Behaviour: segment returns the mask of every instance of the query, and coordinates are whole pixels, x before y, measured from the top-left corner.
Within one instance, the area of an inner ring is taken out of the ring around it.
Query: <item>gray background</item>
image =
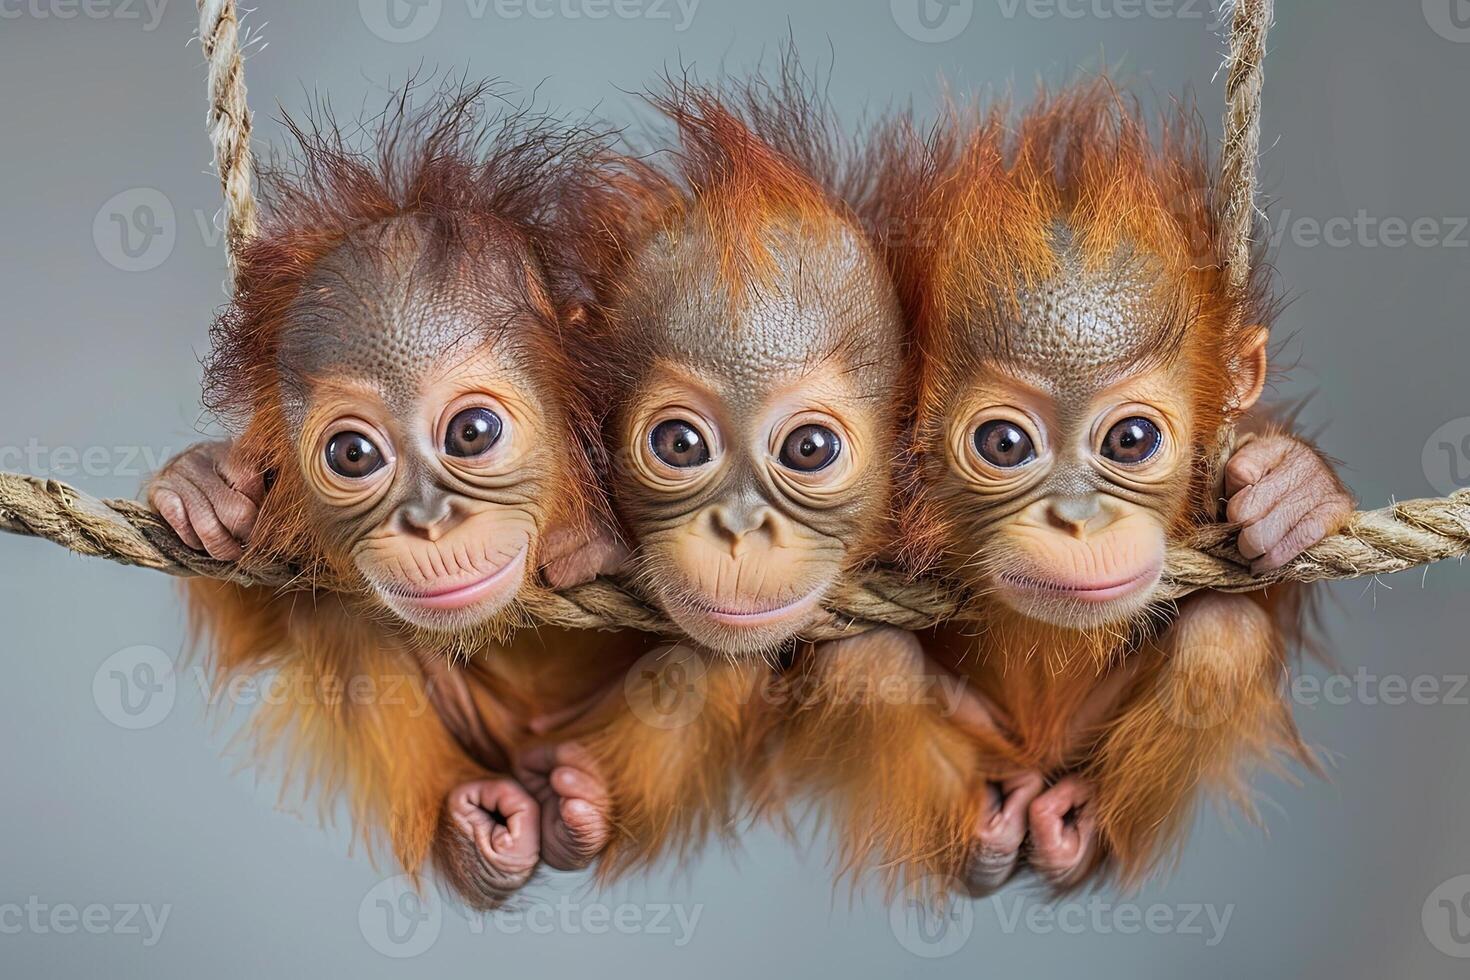
[[[1462,977],[1470,912],[1455,909],[1470,887],[1470,838],[1463,816],[1470,793],[1467,572],[1454,567],[1334,588],[1326,626],[1339,666],[1308,671],[1339,686],[1300,690],[1298,714],[1309,739],[1334,753],[1333,779],[1296,786],[1265,778],[1266,833],[1206,815],[1174,876],[1135,895],[1065,905],[1056,919],[1024,891],[961,907],[926,941],[907,912],[834,892],[818,846],[803,855],[769,833],[752,834],[740,856],[708,855],[692,869],[597,894],[575,876],[540,885],[541,913],[473,924],[451,909],[395,931],[377,901],[393,884],[350,848],[345,830],[323,831],[277,803],[277,785],[233,766],[227,744],[234,722],[213,720],[191,669],[148,702],[118,684],[183,654],[182,608],[169,580],[71,556],[50,544],[0,540],[0,652],[8,669],[0,698],[0,969],[5,976],[391,975],[406,969],[491,975],[762,976],[1143,976]],[[212,224],[218,198],[203,131],[203,72],[190,3],[111,0],[0,0],[0,468],[55,475],[104,494],[133,494],[150,463],[197,437],[199,359],[222,289],[224,256]],[[1470,469],[1467,309],[1470,7],[1464,0],[1296,0],[1281,5],[1267,89],[1265,184],[1277,201],[1278,266],[1295,300],[1280,322],[1288,359],[1299,362],[1280,395],[1317,394],[1304,413],[1367,506],[1448,489]],[[1207,0],[971,0],[935,8],[943,41],[919,29],[912,0],[702,0],[687,24],[672,2],[601,8],[598,0],[556,0],[556,7],[433,0],[395,36],[382,1],[314,3],[261,0],[250,21],[270,44],[247,62],[261,146],[279,136],[275,104],[298,110],[319,90],[349,113],[413,70],[459,69],[541,86],[545,100],[628,119],[635,91],[662,65],[739,70],[772,53],[789,30],[808,56],[835,56],[832,95],[845,110],[910,98],[931,105],[941,73],[961,89],[1062,79],[1077,67],[1118,64],[1160,94],[1194,87],[1212,124],[1221,106],[1214,75],[1221,49]],[[148,927],[114,906],[146,904],[170,917],[151,946]],[[1363,214],[1328,241],[1313,228]],[[687,936],[666,904],[700,919]],[[1230,916],[1222,937],[1199,907]],[[133,225],[130,258],[114,215]],[[381,952],[418,953],[405,967]],[[604,8],[643,14],[594,18]],[[1418,242],[1400,239],[1418,218]]]

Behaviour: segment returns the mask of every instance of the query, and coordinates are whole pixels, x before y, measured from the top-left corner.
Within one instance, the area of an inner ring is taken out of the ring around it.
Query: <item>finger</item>
[[[1066,815],[1075,809],[1080,821],[1081,810],[1091,797],[1090,785],[1075,777],[1066,777],[1034,801],[1029,811],[1032,832],[1046,850],[1066,853],[1077,843],[1076,828],[1067,826]]]
[[[184,502],[178,493],[170,489],[155,486],[149,492],[149,503],[164,519],[186,545],[196,551],[204,551],[204,546],[191,525]]]
[[[1002,784],[1002,791],[1005,795],[1001,813],[1002,819],[1019,819],[1021,815],[1029,812],[1032,802],[1044,791],[1045,783],[1040,773],[1032,771],[1011,777]]]
[[[231,478],[219,466],[213,454],[191,454],[181,461],[181,474],[207,497],[220,521],[241,544],[245,543],[255,523],[259,508],[258,501],[234,486]]]
[[[1249,559],[1259,558],[1272,549],[1294,527],[1322,503],[1306,492],[1297,492],[1280,499],[1270,511],[1245,527],[1238,536],[1237,545],[1242,555]]]
[[[587,541],[564,552],[556,554],[542,565],[543,576],[552,588],[563,589],[590,582],[601,576],[616,574],[622,570],[630,553],[621,543],[609,537],[599,537]]]
[[[513,780],[484,780],[466,788],[462,799],[468,806],[461,815],[463,822],[468,824],[478,844],[490,853],[524,853],[539,846],[540,811],[536,801]]]
[[[554,756],[556,766],[566,766],[582,770],[595,777],[600,775],[598,763],[590,751],[579,742],[570,741],[557,744]]]
[[[1282,461],[1293,445],[1291,440],[1278,437],[1256,438],[1237,449],[1225,466],[1225,488],[1227,497],[1234,497],[1242,490],[1259,482]]]
[[[512,780],[502,779],[487,781],[477,784],[476,804],[486,811],[497,813],[508,822],[518,816],[535,809],[535,800]]]
[[[1298,452],[1285,452],[1276,464],[1253,483],[1230,497],[1226,510],[1226,519],[1234,523],[1248,524],[1260,519],[1285,497],[1299,495],[1310,483],[1310,477],[1317,460],[1314,454],[1293,442],[1292,449]]]
[[[206,493],[195,484],[181,479],[174,487],[184,502],[189,522],[209,555],[219,560],[230,561],[239,557],[242,552],[239,544],[220,520]]]
[[[247,466],[232,453],[227,451],[217,463],[217,471],[222,480],[232,489],[241,494],[258,506],[263,500],[266,490],[264,473],[251,466]]]
[[[554,770],[551,775],[551,787],[561,798],[582,800],[596,807],[605,807],[611,804],[610,797],[603,782],[585,771],[567,766],[563,766]]]
[[[239,543],[243,544],[247,542],[254,528],[259,512],[258,504],[249,497],[229,487],[221,481],[212,489],[211,502],[219,519]]]
[[[180,460],[177,468],[171,471],[173,479],[170,485],[182,491],[191,487],[206,497],[214,513],[236,541],[243,544],[253,528],[259,509],[255,501],[232,488],[215,468],[211,460],[198,458],[194,453]]]
[[[1351,503],[1344,501],[1333,501],[1319,506],[1288,531],[1252,565],[1252,571],[1258,574],[1273,571],[1286,565],[1327,536],[1340,530],[1347,518],[1351,513]]]

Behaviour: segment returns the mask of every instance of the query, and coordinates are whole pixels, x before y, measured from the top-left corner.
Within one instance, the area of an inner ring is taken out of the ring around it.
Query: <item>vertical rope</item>
[[[1217,204],[1219,211],[1221,256],[1229,288],[1238,294],[1246,290],[1250,281],[1258,178],[1261,110],[1267,34],[1274,18],[1273,0],[1227,0],[1221,11],[1230,14],[1231,22],[1226,84],[1226,98]],[[1210,498],[1204,502],[1208,512],[1222,518],[1225,496],[1224,466],[1236,444],[1236,428],[1233,420],[1222,426],[1206,484]],[[1238,322],[1231,325],[1234,330],[1244,326]]]
[[[1226,90],[1226,105],[1220,178],[1222,243],[1228,281],[1232,288],[1243,290],[1249,281],[1259,159],[1261,109],[1267,34],[1274,18],[1274,0],[1234,0]]]
[[[240,247],[256,234],[257,216],[252,186],[253,164],[250,146],[251,117],[247,103],[235,0],[197,0],[199,19],[198,36],[207,61],[208,129],[224,197],[224,229],[229,269],[233,278]]]

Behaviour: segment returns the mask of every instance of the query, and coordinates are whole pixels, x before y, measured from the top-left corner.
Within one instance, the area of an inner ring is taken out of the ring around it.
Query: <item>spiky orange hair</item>
[[[948,107],[940,124],[926,134],[905,118],[884,127],[882,175],[865,215],[887,253],[912,329],[916,473],[938,415],[986,352],[976,350],[973,333],[955,327],[1003,321],[1021,293],[1058,272],[1056,226],[1064,221],[1086,266],[1099,269],[1127,247],[1158,261],[1162,288],[1155,301],[1171,309],[1149,342],[1159,359],[1187,358],[1198,446],[1213,447],[1215,434],[1232,420],[1232,373],[1253,326],[1266,326],[1274,313],[1267,264],[1258,261],[1245,290],[1231,290],[1224,273],[1214,173],[1204,131],[1190,105],[1179,105],[1152,124],[1137,100],[1119,93],[1106,77],[1041,97],[1011,126],[1005,104],[983,111]],[[927,556],[942,531],[931,526],[913,537]],[[1197,522],[1214,516],[1195,511],[1181,519]],[[1200,458],[1199,480],[1206,479],[1206,459]]]
[[[595,428],[560,341],[561,324],[577,313],[585,280],[570,246],[571,205],[594,178],[602,141],[593,131],[569,126],[522,108],[485,115],[485,101],[504,97],[490,85],[446,84],[417,106],[412,82],[394,96],[379,117],[359,126],[363,139],[348,138],[326,106],[302,122],[285,119],[295,147],[260,175],[265,211],[260,234],[240,252],[234,298],[211,329],[212,351],[206,365],[205,405],[238,435],[238,451],[260,470],[277,475],[244,561],[299,561],[307,574],[333,563],[306,514],[307,495],[282,409],[279,340],[284,317],[318,263],[352,236],[391,218],[420,218],[435,249],[500,249],[524,256],[526,272],[517,299],[537,326],[515,338],[534,352],[528,361],[552,403],[564,407],[566,424],[575,435],[590,434]],[[577,491],[591,478],[586,455],[593,446],[572,442],[567,446],[566,492],[556,494],[557,517],[572,521],[595,495]],[[339,562],[330,570],[351,576],[347,566]]]

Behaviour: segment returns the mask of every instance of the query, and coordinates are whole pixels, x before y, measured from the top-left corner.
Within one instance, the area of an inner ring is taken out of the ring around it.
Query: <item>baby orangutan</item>
[[[970,693],[951,718],[922,705],[871,711],[831,707],[797,729],[789,754],[818,772],[836,811],[849,866],[887,868],[890,882],[957,882],[972,894],[994,889],[1011,877],[1027,839],[1031,867],[1058,890],[1080,886],[1109,868],[1135,884],[1179,848],[1201,788],[1219,789],[1248,806],[1247,769],[1285,755],[1309,762],[1280,691],[1301,625],[1299,595],[1286,587],[1251,597],[1202,592],[1173,605],[1157,598],[1167,546],[1220,517],[1217,466],[1222,433],[1256,401],[1265,383],[1268,303],[1259,276],[1244,295],[1229,289],[1219,264],[1202,136],[1182,120],[1153,145],[1146,124],[1105,85],[1078,89],[1030,111],[1009,140],[1000,117],[921,142],[899,136],[881,191],[888,224],[911,232],[893,251],[895,272],[915,329],[915,494],[905,518],[907,556],[918,569],[934,563],[968,590],[979,627],[948,626],[922,638],[889,630],[827,647],[833,671],[930,674],[926,657],[967,680]],[[1226,517],[1241,525],[1240,550],[1262,570],[1277,567],[1341,526],[1353,503],[1315,450],[1294,439],[1272,434],[1245,441],[1225,466]]]
[[[549,815],[545,837],[539,803],[511,777],[509,753],[530,718],[587,697],[621,670],[615,642],[529,633],[501,643],[524,619],[519,603],[538,589],[537,566],[551,561],[557,581],[596,573],[610,549],[577,547],[598,523],[591,468],[579,437],[592,431],[558,341],[563,326],[581,314],[565,295],[575,278],[557,254],[559,209],[589,178],[593,140],[525,115],[508,116],[492,134],[476,122],[476,92],[447,94],[425,112],[390,109],[375,160],[349,151],[333,129],[294,133],[302,146],[297,169],[268,181],[272,205],[260,236],[242,251],[235,300],[216,325],[207,402],[225,418],[244,425],[234,447],[202,446],[173,463],[150,488],[150,500],[185,540],[242,566],[299,562],[302,577],[326,587],[304,595],[197,580],[188,587],[191,611],[212,636],[212,666],[221,685],[237,674],[275,672],[277,685],[300,696],[265,703],[252,722],[261,753],[279,755],[308,789],[321,790],[324,807],[345,794],[356,831],[370,842],[385,836],[402,868],[416,875],[428,856],[469,905],[492,908],[528,880],[544,853],[571,863],[559,814]]]
[[[661,731],[627,708],[601,732],[573,743],[589,750],[611,789],[611,819],[618,829],[604,871],[729,827],[736,814],[730,789],[734,775],[756,776],[770,708],[762,690],[774,677],[778,658],[800,632],[826,615],[821,604],[844,574],[870,557],[883,537],[895,427],[890,410],[900,358],[901,320],[882,262],[835,191],[836,178],[822,160],[824,117],[798,86],[771,92],[748,91],[735,109],[710,91],[689,86],[655,102],[679,127],[680,153],[674,174],[631,166],[622,189],[603,209],[616,240],[603,253],[599,290],[604,359],[589,365],[599,376],[599,401],[611,409],[606,425],[614,505],[635,551],[629,576],[693,641],[663,656],[696,684],[701,705],[686,722]]]

